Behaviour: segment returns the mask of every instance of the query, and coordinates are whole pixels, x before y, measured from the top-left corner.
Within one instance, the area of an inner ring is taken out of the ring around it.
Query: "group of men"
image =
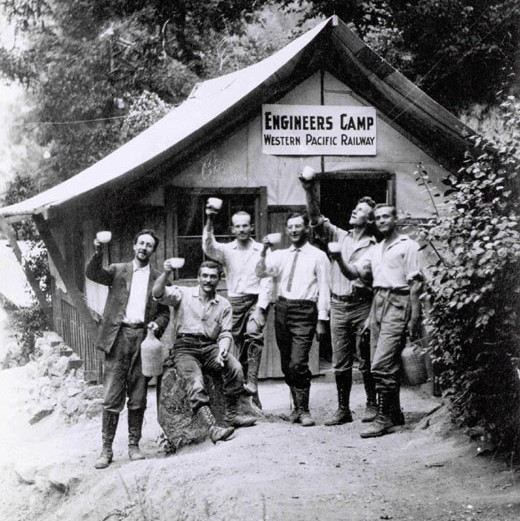
[[[400,354],[406,334],[417,337],[420,329],[420,310],[419,295],[422,278],[418,257],[418,244],[396,230],[396,209],[387,203],[377,205],[370,197],[360,198],[350,217],[351,231],[342,230],[320,214],[316,181],[299,178],[306,193],[308,212],[288,215],[286,229],[290,248],[273,250],[269,235],[260,243],[254,240],[251,216],[243,210],[232,215],[231,231],[235,238],[231,243],[220,243],[214,238],[213,223],[217,208],[207,205],[202,248],[211,261],[202,262],[198,271],[198,286],[192,287],[171,285],[169,278],[174,268],[169,260],[164,262],[162,275],[150,268],[149,261],[159,242],[153,230],[143,230],[135,236],[133,262],[103,266],[101,244],[95,240],[96,252],[87,265],[87,278],[110,287],[101,327],[96,346],[105,352],[104,408],[102,423],[102,449],[95,468],[106,468],[113,459],[112,446],[120,413],[128,395],[129,458],[133,460],[145,458],[139,448],[149,378],[142,375],[139,348],[146,326],[160,338],[169,321],[169,305],[175,310],[175,340],[172,354],[177,373],[185,380],[192,410],[206,423],[213,442],[230,438],[235,428],[253,425],[256,418],[239,414],[238,403],[240,395],[250,395],[259,408],[258,377],[267,313],[276,285],[277,293],[274,305],[275,333],[285,381],[290,388],[293,404],[289,420],[307,427],[315,424],[309,409],[311,378],[309,355],[314,338],[323,339],[330,314],[333,363],[339,407],[324,424],[337,425],[353,421],[350,405],[353,363],[357,356],[366,392],[367,404],[362,420],[370,424],[360,437],[382,436],[404,422],[399,399]],[[211,411],[203,377],[205,371],[222,376],[226,404],[225,427],[218,425]],[[312,229],[317,240],[338,245],[327,254],[309,242]],[[226,276],[227,298],[220,296],[216,291],[224,270]],[[384,239],[379,244],[367,229],[374,222]],[[234,342],[236,357],[231,353]]]

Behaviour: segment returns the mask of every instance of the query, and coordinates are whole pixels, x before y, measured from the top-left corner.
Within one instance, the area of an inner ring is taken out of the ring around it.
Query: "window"
[[[219,242],[229,242],[233,240],[230,228],[232,215],[239,211],[245,211],[251,214],[252,222],[255,226],[253,238],[260,237],[265,233],[265,208],[266,188],[251,188],[219,189],[209,188],[185,189],[173,188],[167,199],[174,204],[168,205],[174,209],[171,216],[172,222],[171,226],[173,242],[171,249],[172,255],[185,258],[185,266],[179,270],[179,279],[196,278],[199,265],[207,259],[202,250],[202,231],[206,219],[205,208],[207,198],[215,196],[223,200],[222,208],[214,220],[214,231],[216,238]]]

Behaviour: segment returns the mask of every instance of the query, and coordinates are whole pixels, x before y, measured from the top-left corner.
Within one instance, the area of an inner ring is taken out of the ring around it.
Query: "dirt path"
[[[33,426],[27,425],[27,418],[20,412],[27,397],[24,393],[24,368],[0,372],[0,397],[11,396],[10,407],[4,408],[0,442],[0,513],[4,521],[153,520],[290,521],[313,520],[371,521],[381,519],[428,521],[483,520],[520,520],[520,476],[503,464],[475,456],[475,448],[464,435],[448,433],[450,426],[442,409],[424,419],[425,414],[436,408],[439,402],[423,393],[407,389],[402,394],[408,424],[393,434],[376,439],[362,440],[358,435],[363,425],[358,421],[344,426],[304,428],[281,421],[262,421],[255,427],[237,431],[234,439],[213,446],[210,442],[183,449],[173,456],[164,456],[157,441],[161,431],[155,420],[155,396],[151,391],[142,445],[149,457],[145,461],[129,463],[126,453],[126,414],[122,416],[115,446],[115,461],[107,470],[97,471],[91,467],[99,449],[99,418],[68,427],[52,415]],[[320,425],[335,405],[333,383],[319,381],[314,383],[311,393],[311,409]],[[276,414],[288,412],[289,392],[283,383],[262,384],[261,391],[265,411]],[[358,383],[353,390],[353,409],[359,416],[363,408],[363,389]]]

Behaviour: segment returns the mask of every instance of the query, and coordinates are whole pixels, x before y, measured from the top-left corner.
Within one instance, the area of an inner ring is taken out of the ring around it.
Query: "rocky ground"
[[[307,429],[275,418],[289,410],[289,391],[282,382],[263,382],[260,390],[265,411],[272,414],[254,427],[238,430],[231,441],[185,447],[173,455],[166,455],[160,442],[161,430],[156,421],[155,390],[151,388],[142,445],[148,456],[147,460],[130,463],[126,453],[126,411],[122,415],[115,443],[115,461],[107,470],[94,470],[93,464],[100,447],[99,389],[83,385],[69,355],[56,345],[37,363],[0,372],[0,391],[2,411],[0,438],[0,509],[2,521],[142,520],[146,521],[323,520],[369,521],[382,519],[427,521],[484,520],[514,521],[520,518],[520,473],[487,456],[478,456],[477,445],[452,427],[439,400],[432,398],[427,388],[402,390],[407,424],[382,438],[363,440],[358,435],[363,426],[358,418],[353,424],[327,428],[322,423],[335,406],[334,385],[329,376],[316,379],[311,390],[311,407],[318,425]],[[357,419],[363,411],[364,401],[362,385],[354,384],[352,403]],[[37,418],[40,403],[45,403],[48,410]]]

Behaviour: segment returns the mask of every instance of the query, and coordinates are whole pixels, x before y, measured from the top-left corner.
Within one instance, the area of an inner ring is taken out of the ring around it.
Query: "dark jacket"
[[[105,269],[102,265],[102,254],[95,253],[89,261],[86,268],[86,277],[94,282],[110,287],[109,292],[95,345],[97,349],[109,353],[114,343],[121,326],[126,309],[133,276],[133,262],[111,264]],[[170,311],[168,306],[160,304],[153,300],[152,289],[155,281],[160,273],[150,266],[150,272],[144,321],[145,326],[151,321],[155,321],[160,328],[155,332],[157,337],[161,337],[169,322],[170,316]]]

